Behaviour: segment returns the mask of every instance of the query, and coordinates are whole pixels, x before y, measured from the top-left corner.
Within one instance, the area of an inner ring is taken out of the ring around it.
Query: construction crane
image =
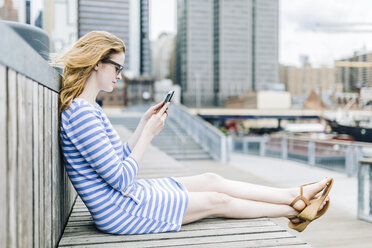
[[[312,28],[313,31],[322,32],[346,33],[372,33],[372,23],[364,22],[360,22],[356,23],[315,23],[314,28]]]

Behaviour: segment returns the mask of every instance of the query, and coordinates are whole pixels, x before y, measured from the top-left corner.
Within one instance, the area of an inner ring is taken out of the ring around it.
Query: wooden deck
[[[79,197],[77,199],[63,235],[59,243],[59,247],[176,247],[182,247],[186,246],[190,247],[225,247],[229,246],[234,247],[312,247],[286,230],[286,229],[267,218],[237,220],[233,219],[210,218],[190,224],[182,226],[181,231],[177,232],[136,235],[113,235],[103,233],[97,230],[87,209]],[[172,176],[184,176],[198,173],[183,165],[159,150],[156,147],[150,146],[140,167],[140,178],[150,178]],[[124,141],[129,135],[129,132],[121,126],[116,126],[117,131]]]

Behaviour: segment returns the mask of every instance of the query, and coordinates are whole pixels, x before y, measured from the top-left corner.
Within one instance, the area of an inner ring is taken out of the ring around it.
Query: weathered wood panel
[[[39,194],[40,196],[39,187],[39,183],[40,179],[39,174],[39,140],[40,142],[39,135],[39,89],[37,83],[33,82],[32,85],[33,102],[32,103],[33,125],[32,124],[33,132],[33,167],[32,165],[33,173],[33,214],[34,218],[33,223],[33,247],[40,247],[40,241],[39,236],[40,228],[39,230],[40,225],[39,224],[40,220],[39,215]]]
[[[8,247],[18,247],[17,238],[17,221],[18,223],[17,215],[18,211],[17,206],[17,177],[18,160],[17,147],[17,84],[17,76],[15,71],[8,69],[8,114],[8,153],[7,174],[8,184],[7,207],[7,220],[8,226],[7,237]]]
[[[57,72],[52,68],[31,48],[17,35],[4,24],[0,24],[5,39],[0,39],[0,43],[5,43],[1,46],[7,56],[0,56],[0,118],[0,201],[4,204],[0,204],[0,247],[56,247],[59,238],[62,234],[74,201],[76,197],[76,193],[68,179],[62,166],[58,144],[58,93],[61,78]],[[28,54],[27,58],[35,62],[30,64],[15,58],[14,53]]]
[[[44,97],[44,88],[42,85],[38,85],[38,95],[39,99],[38,106],[38,128],[39,138],[38,140],[39,146],[38,155],[39,153],[38,164],[39,178],[37,179],[39,182],[39,200],[38,204],[39,208],[39,233],[38,231],[39,238],[39,242],[40,247],[45,247],[44,225],[44,215],[45,217],[44,208],[45,197],[44,194],[44,183],[45,179],[44,172]]]
[[[51,155],[52,151],[51,146],[52,141],[51,132],[51,91],[44,87],[44,190],[43,188],[44,196],[44,237],[45,241],[51,244],[52,236],[52,198],[51,193],[52,195],[51,164]],[[49,244],[44,244],[47,246]]]
[[[0,165],[6,165],[7,163],[7,102],[7,81],[6,68],[0,64],[0,138]],[[0,247],[6,247],[7,241],[7,236],[6,238],[7,230],[7,209],[4,207],[0,209]],[[7,203],[7,170],[6,166],[0,166],[0,200],[2,204]]]
[[[51,92],[51,139],[52,150],[51,157],[52,165],[51,169],[52,177],[52,230],[52,242],[53,246],[58,243],[61,235],[64,223],[62,222],[60,205],[61,203],[61,188],[63,185],[61,179],[63,171],[61,167],[60,158],[59,148],[58,143],[58,112],[54,110],[58,109],[58,96],[55,92]]]
[[[31,110],[32,102],[32,89],[31,81],[18,73],[18,84],[17,95],[18,103],[17,105],[18,111],[18,174],[17,178],[18,182],[18,188],[17,192],[18,202],[18,245],[21,247],[26,247],[33,243],[33,235],[32,231],[33,227],[33,206],[32,199],[33,201],[32,188],[32,160],[33,162],[32,153],[32,108]]]

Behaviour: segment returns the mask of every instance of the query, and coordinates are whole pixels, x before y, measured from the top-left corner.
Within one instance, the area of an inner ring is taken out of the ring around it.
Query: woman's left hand
[[[141,119],[142,124],[145,125],[150,118],[155,114],[163,107],[164,103],[163,101],[162,101],[157,104],[150,107],[144,114]],[[167,115],[168,113],[167,114],[168,108],[166,111]]]

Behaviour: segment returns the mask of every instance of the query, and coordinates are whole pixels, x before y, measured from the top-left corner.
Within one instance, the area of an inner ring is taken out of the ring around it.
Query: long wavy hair
[[[99,61],[110,58],[114,54],[121,53],[121,52],[125,53],[126,49],[123,41],[114,35],[104,31],[92,31],[80,38],[71,49],[56,59],[55,63],[63,68],[63,74],[62,85],[59,97],[59,117],[61,117],[61,112],[69,107],[73,99],[79,96],[83,91],[87,80],[95,66]]]

